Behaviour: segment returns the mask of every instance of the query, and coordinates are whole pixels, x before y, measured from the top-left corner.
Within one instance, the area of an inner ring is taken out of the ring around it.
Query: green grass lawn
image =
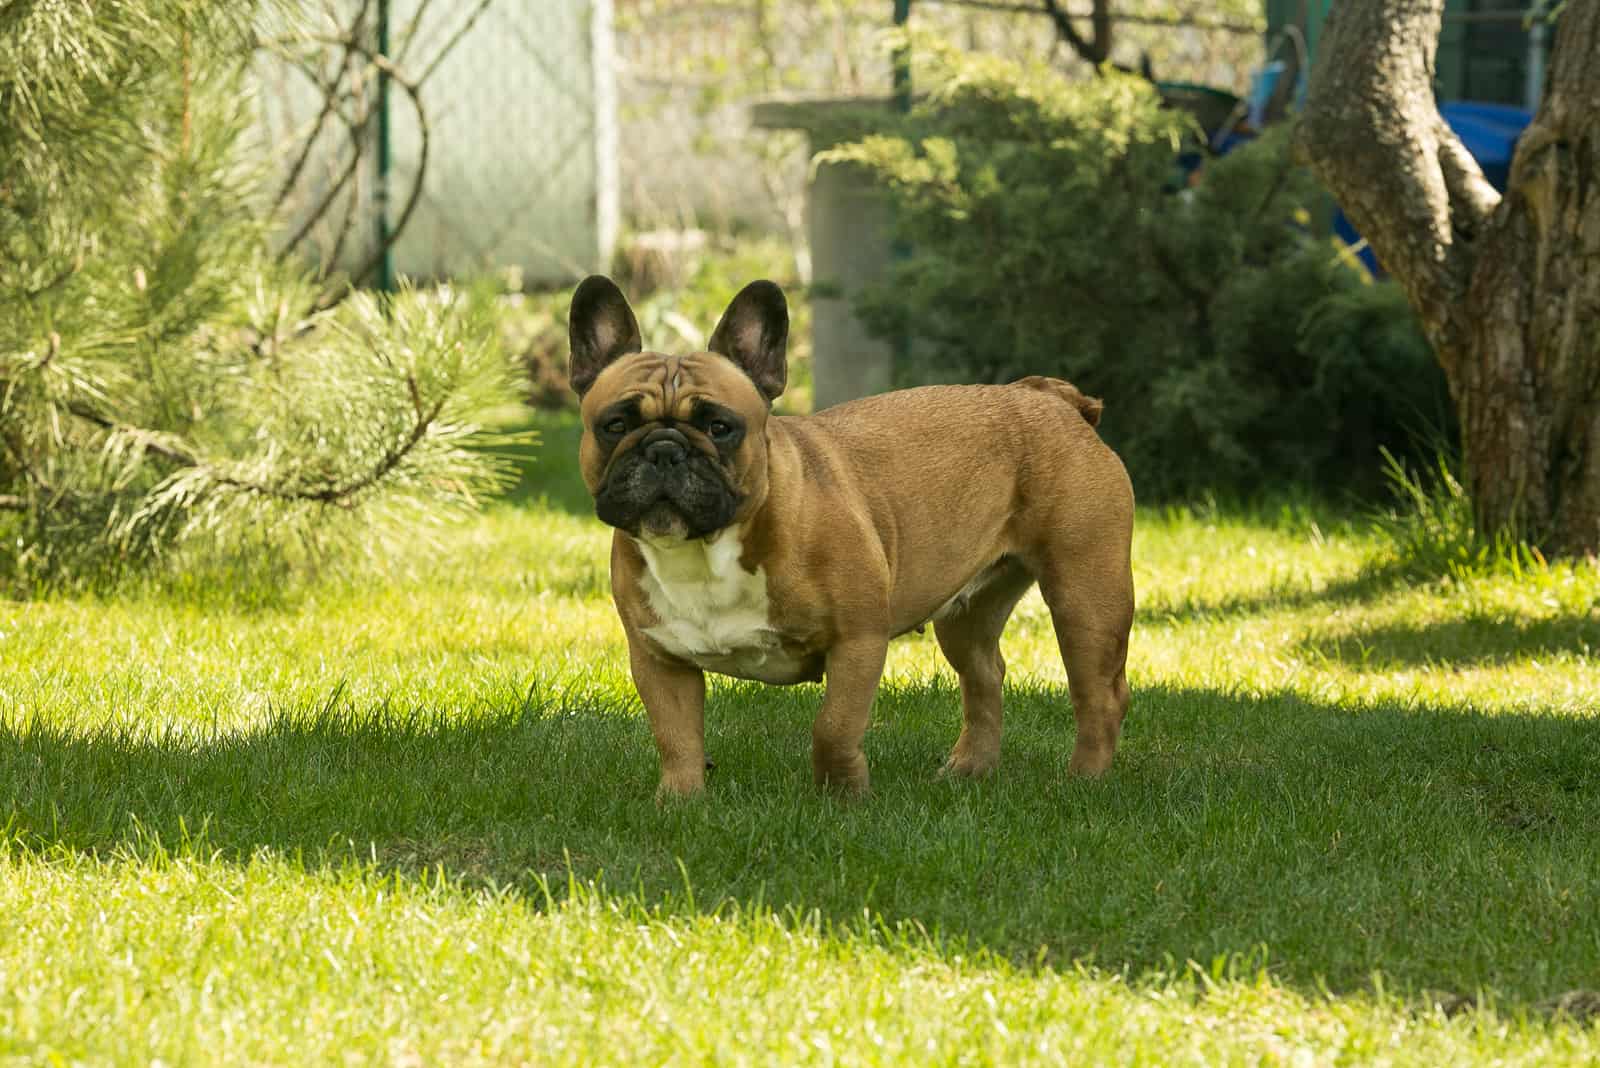
[[[896,643],[867,744],[875,793],[859,805],[821,797],[809,781],[809,723],[821,690],[715,682],[707,718],[714,769],[704,800],[657,809],[655,752],[629,679],[604,569],[607,539],[571,469],[572,423],[556,418],[512,498],[379,576],[0,604],[0,1063],[673,1063],[1586,1064],[1600,1059],[1600,1026],[1571,992],[1600,989],[1600,571],[1590,564],[1415,587],[1382,578],[1381,545],[1360,526],[1300,507],[1250,515],[1142,514],[1134,549],[1140,607],[1130,654],[1134,704],[1113,773],[1093,784],[1064,777],[1074,728],[1047,615],[1035,593],[1022,603],[1003,646],[1011,666],[1003,770],[982,784],[934,780],[959,724],[958,693],[930,635]]]

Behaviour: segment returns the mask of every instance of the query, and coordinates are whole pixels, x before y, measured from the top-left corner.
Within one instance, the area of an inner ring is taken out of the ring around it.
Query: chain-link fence
[[[629,220],[639,226],[787,227],[798,235],[806,162],[801,138],[751,130],[750,106],[759,98],[884,97],[892,91],[891,63],[882,39],[893,21],[893,0],[617,0],[623,202]],[[1147,65],[1157,78],[1242,91],[1262,59],[1264,18],[1257,0],[1119,0],[1113,5],[1109,60],[1134,69]],[[1093,70],[1067,47],[1044,0],[912,0],[911,26],[940,34],[968,49],[1056,63],[1069,73],[1090,77]],[[1057,8],[1081,21],[1088,5],[1062,3]]]
[[[459,277],[514,268],[528,284],[564,281],[606,265],[622,219],[633,230],[749,227],[787,234],[804,255],[803,195],[808,163],[802,135],[752,129],[751,106],[764,98],[881,98],[891,93],[891,63],[883,42],[896,5],[885,0],[324,0],[307,15],[268,38],[257,71],[262,129],[277,171],[273,193],[287,223],[283,236],[326,274],[340,272],[371,283],[397,273],[419,278]],[[1107,55],[1116,64],[1150,67],[1159,78],[1240,89],[1261,57],[1260,19],[1244,17],[1254,0],[1116,0]],[[912,23],[975,50],[1054,62],[1069,72],[1091,77],[1092,68],[1066,45],[1056,15],[1079,19],[1084,12],[1041,0],[912,0]]]
[[[534,4],[497,0],[334,0],[268,39],[257,67],[261,128],[278,169],[275,195],[287,221],[284,237],[326,273],[338,270],[371,281],[391,271],[418,278],[460,277],[513,268],[529,282],[566,280],[606,264],[618,225],[614,72],[609,0],[541,0]]]

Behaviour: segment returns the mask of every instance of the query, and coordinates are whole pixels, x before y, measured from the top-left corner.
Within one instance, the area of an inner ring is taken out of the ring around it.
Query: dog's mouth
[[[690,520],[666,500],[658,500],[639,517],[636,529],[632,533],[663,539],[686,539],[692,537]]]
[[[597,517],[606,523],[631,534],[667,538],[701,538],[731,525],[741,500],[714,461],[700,453],[690,451],[671,463],[648,457],[643,449],[636,449],[617,460],[594,496]]]

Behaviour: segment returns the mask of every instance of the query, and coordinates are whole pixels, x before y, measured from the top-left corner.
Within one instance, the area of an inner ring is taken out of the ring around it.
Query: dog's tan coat
[[[1000,757],[1001,631],[1018,599],[1036,580],[1051,612],[1067,673],[1079,731],[1068,769],[1097,775],[1110,765],[1129,698],[1124,668],[1134,603],[1129,559],[1134,496],[1123,466],[1094,430],[1101,406],[1064,381],[1035,377],[1004,386],[933,386],[865,398],[806,417],[769,417],[769,402],[747,374],[726,355],[634,352],[606,364],[582,396],[586,431],[579,455],[591,492],[603,482],[609,461],[592,434],[595,415],[624,396],[637,398],[645,421],[687,420],[696,398],[714,399],[746,420],[746,439],[723,473],[743,498],[733,526],[705,542],[673,544],[615,531],[611,561],[613,593],[629,642],[631,667],[661,752],[663,794],[693,793],[704,787],[703,669],[779,683],[827,677],[824,702],[812,729],[816,779],[858,792],[869,784],[862,742],[890,638],[929,622],[962,683],[964,726],[945,769],[976,776],[993,771]],[[692,445],[715,454],[709,443],[689,434]]]

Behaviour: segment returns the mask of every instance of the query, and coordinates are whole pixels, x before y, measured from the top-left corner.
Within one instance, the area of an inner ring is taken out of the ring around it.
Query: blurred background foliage
[[[1038,372],[1064,377],[1109,401],[1101,433],[1125,457],[1143,498],[1168,499],[1211,492],[1242,495],[1292,483],[1368,494],[1381,487],[1380,448],[1404,459],[1448,430],[1445,381],[1397,285],[1374,282],[1310,226],[1322,194],[1307,172],[1293,163],[1282,126],[1185,177],[1173,160],[1195,133],[1188,114],[1166,107],[1147,80],[1121,73],[1074,83],[1049,66],[963,52],[927,39],[917,43],[917,83],[927,95],[903,117],[877,119],[875,132],[825,154],[866,167],[890,190],[896,234],[907,253],[863,300],[870,321],[881,334],[909,338],[912,356],[900,365],[903,386],[929,380],[1002,382]]]
[[[311,138],[338,126],[354,152],[370,142],[371,100],[385,71],[423,107],[422,82],[495,0],[479,0],[442,35],[397,30],[400,47],[386,59],[367,42],[373,1],[16,0],[0,12],[0,583],[13,592],[112,582],[123,574],[213,566],[320,567],[375,557],[504,491],[530,443],[527,408],[566,409],[566,286],[541,287],[486,262],[480,276],[374,293],[353,287],[322,241],[313,257],[286,240],[283,158],[265,159],[253,136],[251,65],[264,50],[310,63],[330,102]],[[1399,293],[1352,270],[1312,224],[1326,202],[1275,136],[1206,165],[1191,183],[1174,166],[1195,128],[1139,78],[1101,72],[1066,44],[1048,17],[929,1],[918,5],[917,106],[861,131],[832,156],[872,170],[891,202],[905,256],[861,308],[877,331],[908,343],[898,385],[1062,374],[1109,401],[1104,428],[1148,501],[1307,490],[1333,499],[1382,491],[1381,449],[1419,470],[1417,441],[1454,447],[1439,375]],[[757,99],[833,96],[883,100],[891,89],[889,4],[878,0],[616,0],[623,232],[611,269],[637,307],[648,345],[698,348],[732,293],[754,276],[779,280],[791,301],[791,383],[780,410],[810,410],[812,277],[803,206],[810,154],[801,134],[753,128],[748,109]],[[1259,4],[1121,0],[1107,55],[1114,64],[1241,90],[1263,55]],[[296,167],[313,199],[367,196],[356,161],[331,185]],[[399,62],[415,41],[417,70]]]

